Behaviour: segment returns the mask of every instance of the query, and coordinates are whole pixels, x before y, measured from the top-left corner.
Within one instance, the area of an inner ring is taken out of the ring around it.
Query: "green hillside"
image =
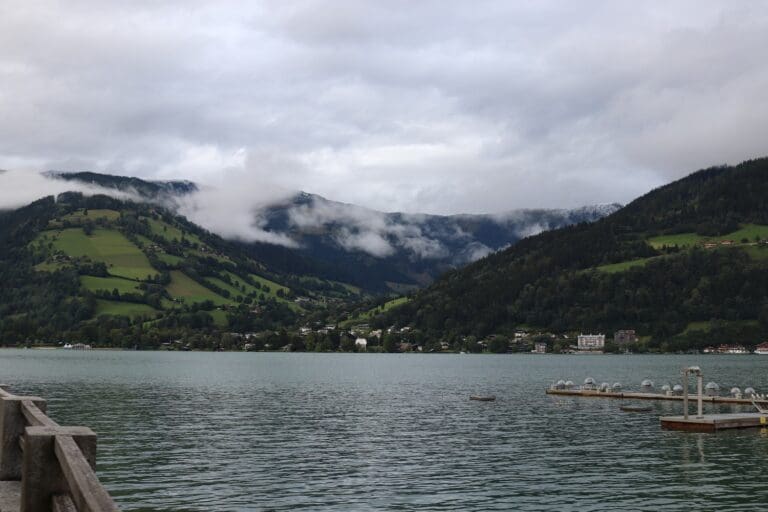
[[[307,277],[271,272],[255,253],[245,253],[238,244],[230,243],[157,206],[146,203],[132,203],[101,196],[86,197],[75,193],[65,193],[56,198],[45,198],[20,209],[0,213],[0,276],[5,284],[0,289],[0,342],[7,344],[64,341],[124,346],[159,346],[166,341],[193,335],[204,347],[226,342],[225,333],[235,330],[246,332],[294,327],[305,315],[316,315],[326,307],[328,298],[360,298],[339,284],[313,278],[311,290],[302,284]],[[301,306],[294,300],[302,296]]]
[[[633,329],[650,338],[649,349],[683,350],[717,342],[741,342],[751,346],[768,338],[768,200],[768,159],[758,159],[735,166],[703,170],[651,192],[608,217],[595,222],[542,233],[465,268],[447,273],[431,287],[416,294],[413,300],[380,317],[378,325],[410,325],[434,337],[486,336],[497,333],[510,335],[517,327],[532,326],[558,333],[595,331],[610,333],[617,329]],[[708,329],[691,329],[691,325],[707,325]]]
[[[139,284],[135,281],[113,277],[101,277],[84,275],[80,277],[80,281],[84,289],[97,292],[100,291],[111,292],[116,289],[120,294],[131,293],[140,293],[140,289]]]
[[[232,302],[195,281],[180,271],[170,271],[171,280],[166,289],[172,298],[180,300],[182,302],[197,303],[209,301],[218,306],[231,304]]]
[[[86,258],[96,262],[105,262],[110,275],[140,280],[157,273],[157,270],[152,267],[144,253],[121,233],[114,229],[94,229],[91,234],[86,234],[82,228],[70,228],[62,230],[43,231],[38,238],[38,243],[52,243],[53,250],[58,251],[71,258]]]
[[[145,304],[114,301],[100,299],[96,301],[96,315],[125,316],[133,318],[147,316],[155,316],[158,311],[151,307]]]
[[[355,314],[350,318],[340,323],[341,327],[346,328],[361,323],[370,321],[377,316],[387,312],[408,302],[409,298],[407,297],[399,297],[394,299],[387,301],[380,305]]]

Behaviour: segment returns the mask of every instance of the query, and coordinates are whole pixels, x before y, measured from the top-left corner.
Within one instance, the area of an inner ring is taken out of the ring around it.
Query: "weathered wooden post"
[[[57,456],[57,437],[69,437],[74,440],[93,470],[95,468],[97,435],[90,429],[86,427],[32,426],[25,429],[25,434],[23,458],[21,504],[21,512],[52,512],[52,498],[58,494],[70,494],[73,490],[68,482],[64,466]],[[76,497],[73,492],[73,501],[77,502]]]
[[[90,429],[85,427],[65,427],[59,425],[45,414],[46,401],[38,397],[14,396],[0,386],[0,480],[20,480],[21,493],[19,507],[12,508],[21,512],[119,512],[119,508],[95,475],[97,435]]]
[[[689,419],[689,403],[688,398],[689,374],[694,372],[697,376],[697,389],[698,395],[697,400],[698,408],[697,406],[698,413],[697,417],[702,417],[703,413],[703,375],[699,366],[692,366],[683,369],[683,393],[684,419]]]
[[[22,401],[32,401],[41,411],[46,412],[46,401],[38,397],[30,397],[8,395],[0,396],[0,480],[20,480],[22,476],[22,453],[19,440],[23,434],[27,423],[22,410]]]

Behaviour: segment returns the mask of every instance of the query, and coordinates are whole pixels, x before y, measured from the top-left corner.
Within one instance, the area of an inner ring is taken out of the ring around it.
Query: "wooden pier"
[[[682,374],[683,378],[682,395],[667,393],[648,393],[604,391],[593,389],[564,389],[552,387],[546,390],[546,394],[595,398],[647,400],[682,401],[683,416],[665,416],[660,418],[661,427],[666,429],[701,432],[715,432],[719,430],[764,427],[768,427],[768,411],[759,406],[768,403],[768,399],[764,396],[745,398],[714,396],[704,396],[704,391],[702,370],[697,366],[683,368]],[[760,412],[723,414],[703,414],[703,403],[743,405],[756,407]],[[697,383],[697,393],[694,397],[697,405],[697,415],[690,415],[689,408],[688,379],[690,375],[695,375]]]
[[[7,392],[0,384],[0,512],[119,512],[118,508],[95,474],[97,435],[87,427],[61,427],[46,415],[46,400],[32,396],[17,396]]]
[[[768,415],[760,413],[738,413],[734,414],[710,414],[699,416],[668,416],[660,418],[662,428],[673,430],[679,430],[697,432],[714,432],[729,429],[740,429],[745,428],[768,427]]]
[[[600,391],[598,390],[572,390],[548,388],[545,393],[552,395],[576,396],[580,397],[599,398],[622,399],[650,400],[671,401],[684,401],[685,397],[681,395],[670,395],[659,393],[627,392]],[[753,399],[728,397],[722,396],[702,396],[702,403],[736,404],[741,405],[752,405]],[[768,398],[757,398],[753,400],[760,404],[768,404]]]

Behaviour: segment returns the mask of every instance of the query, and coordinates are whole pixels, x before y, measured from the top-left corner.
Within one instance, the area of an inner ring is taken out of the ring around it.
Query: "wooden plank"
[[[738,413],[734,414],[718,414],[704,415],[700,417],[690,415],[687,419],[683,416],[669,416],[660,418],[660,423],[663,428],[674,430],[697,431],[713,432],[721,430],[764,427],[768,426],[768,416],[758,413]]]
[[[78,512],[76,507],[72,499],[69,495],[65,494],[60,494],[58,495],[54,495],[52,499],[52,512]]]
[[[628,399],[647,400],[676,401],[683,401],[683,396],[654,393],[630,392],[603,392],[595,390],[570,390],[546,389],[546,394],[554,395],[596,398]],[[716,396],[703,396],[701,400],[705,403],[726,403],[733,404],[752,405],[752,399],[739,398]],[[755,399],[754,402],[768,404],[768,398],[764,399]],[[698,399],[698,395],[689,395],[689,399],[694,400]]]
[[[109,494],[99,481],[89,463],[72,437],[65,435],[57,435],[55,441],[55,452],[61,466],[62,471],[69,486],[73,501],[80,512],[117,512],[119,509]]]
[[[11,397],[15,396],[12,393],[8,392],[6,388],[10,386],[4,384],[0,384],[0,397]]]
[[[714,432],[715,428],[713,424],[701,423],[693,423],[669,421],[661,421],[661,427],[668,430],[673,430],[693,432]]]
[[[59,425],[51,419],[43,412],[30,400],[23,400],[21,404],[22,406],[22,412],[29,426],[42,426],[55,427]]]

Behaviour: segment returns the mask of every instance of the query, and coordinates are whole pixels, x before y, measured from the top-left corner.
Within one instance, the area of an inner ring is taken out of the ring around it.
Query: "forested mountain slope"
[[[649,193],[611,215],[596,222],[567,227],[527,238],[505,251],[490,256],[463,269],[447,273],[432,286],[415,295],[413,300],[379,318],[379,323],[411,324],[434,336],[447,337],[470,334],[482,337],[492,333],[508,333],[519,327],[545,329],[557,332],[580,331],[610,332],[620,328],[632,328],[652,337],[650,346],[678,348],[699,347],[717,340],[758,343],[768,332],[768,158],[747,161],[735,167],[720,167],[703,170]]]

